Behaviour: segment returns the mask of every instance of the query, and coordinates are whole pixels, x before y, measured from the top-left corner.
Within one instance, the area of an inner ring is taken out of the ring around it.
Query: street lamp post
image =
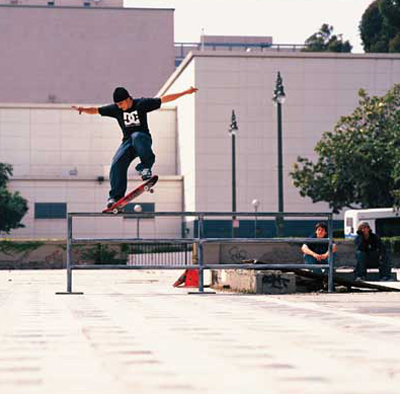
[[[278,133],[277,137],[278,143],[278,213],[284,212],[283,182],[283,165],[282,142],[282,104],[284,103],[286,95],[285,95],[282,78],[280,72],[278,72],[277,77],[276,84],[274,92],[273,101],[277,107],[277,115]],[[283,236],[283,217],[277,215],[276,222],[277,232],[277,236]]]
[[[253,199],[252,204],[254,208],[255,212],[255,219],[254,234],[254,238],[257,238],[257,214],[258,208],[260,204],[259,200],[255,199]]]
[[[232,138],[232,212],[236,212],[236,152],[235,154],[236,148],[236,133],[238,129],[236,117],[234,110],[232,110],[231,122],[229,132]],[[236,216],[232,216],[232,238],[234,238],[235,233],[234,229],[236,225]]]

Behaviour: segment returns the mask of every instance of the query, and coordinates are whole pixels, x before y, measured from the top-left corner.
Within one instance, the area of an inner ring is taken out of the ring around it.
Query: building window
[[[65,219],[67,216],[67,203],[35,203],[35,210],[34,215],[35,219]]]
[[[84,7],[90,7],[91,5],[91,3],[87,1],[86,1],[83,3]]]
[[[47,4],[49,6],[55,6],[55,2],[53,1],[48,1]]]
[[[137,212],[134,209],[135,205],[139,205],[142,209],[141,213],[150,213],[155,212],[155,203],[130,203],[125,206],[124,211],[124,212],[131,213]],[[145,218],[140,218],[143,219],[153,219],[155,215],[149,215],[149,216]],[[132,217],[124,217],[127,219],[134,219],[133,215]]]

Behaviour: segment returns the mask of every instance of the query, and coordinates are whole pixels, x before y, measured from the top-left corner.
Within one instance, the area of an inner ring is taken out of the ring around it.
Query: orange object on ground
[[[199,283],[199,279],[198,270],[196,269],[186,269],[185,271],[177,280],[173,285],[174,287],[178,287],[183,284],[182,288],[183,287],[198,287]]]

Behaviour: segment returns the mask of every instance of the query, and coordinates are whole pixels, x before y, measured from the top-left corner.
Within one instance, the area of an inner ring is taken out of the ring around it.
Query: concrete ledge
[[[219,288],[225,288],[237,292],[255,294],[285,294],[310,292],[322,289],[322,283],[320,286],[310,283],[314,280],[299,278],[293,273],[276,270],[267,271],[263,271],[236,269],[227,269],[225,270],[214,270],[212,273],[212,287]],[[354,280],[354,275],[353,270],[346,270],[337,272],[334,274],[341,278],[349,280]],[[379,282],[379,271],[375,269],[367,272],[366,281],[375,282]],[[397,282],[397,273],[392,271],[390,282]]]
[[[256,294],[287,294],[296,292],[296,276],[292,273],[283,273],[280,271],[254,271],[237,269],[237,270],[230,269],[216,272],[213,277],[213,284],[219,287],[229,286],[230,290],[247,293]]]

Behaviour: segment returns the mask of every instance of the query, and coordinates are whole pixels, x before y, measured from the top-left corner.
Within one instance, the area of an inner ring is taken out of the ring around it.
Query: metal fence
[[[192,262],[192,245],[185,244],[179,245],[169,244],[171,243],[163,244],[156,244],[132,245],[128,254],[127,263],[128,266],[148,266],[152,265],[167,266],[169,265],[184,268]]]
[[[198,294],[204,294],[204,270],[209,269],[217,270],[224,269],[276,270],[283,269],[298,269],[305,268],[310,269],[310,265],[302,264],[242,264],[221,264],[217,262],[204,264],[204,244],[219,243],[303,243],[307,242],[318,243],[328,243],[329,256],[327,264],[314,264],[311,268],[324,268],[328,274],[328,291],[333,293],[333,254],[332,250],[333,240],[333,222],[331,213],[291,213],[257,212],[257,218],[273,217],[281,226],[285,217],[300,218],[309,217],[326,219],[328,226],[328,238],[323,239],[309,238],[204,238],[204,220],[210,217],[217,218],[230,217],[233,223],[243,217],[254,217],[254,213],[246,212],[152,212],[151,214],[141,213],[123,213],[116,215],[97,213],[68,213],[67,263],[67,292],[60,292],[56,294],[83,294],[79,292],[72,292],[72,271],[83,269],[87,270],[110,269],[182,269],[183,264],[177,264],[171,261],[165,261],[165,264],[155,264],[151,261],[142,260],[134,261],[132,257],[131,263],[125,264],[100,265],[94,264],[79,264],[73,261],[72,247],[76,244],[122,244],[128,243],[134,247],[146,247],[146,245],[168,245],[172,248],[185,248],[189,251],[196,243],[197,247],[197,265],[189,260],[189,254],[184,254],[185,261],[184,268],[189,269],[197,269],[199,273],[199,281]],[[197,238],[155,239],[129,238],[77,238],[73,236],[73,217],[80,217],[92,218],[99,217],[133,217],[139,219],[148,217],[148,214],[155,218],[166,217],[196,218]]]

